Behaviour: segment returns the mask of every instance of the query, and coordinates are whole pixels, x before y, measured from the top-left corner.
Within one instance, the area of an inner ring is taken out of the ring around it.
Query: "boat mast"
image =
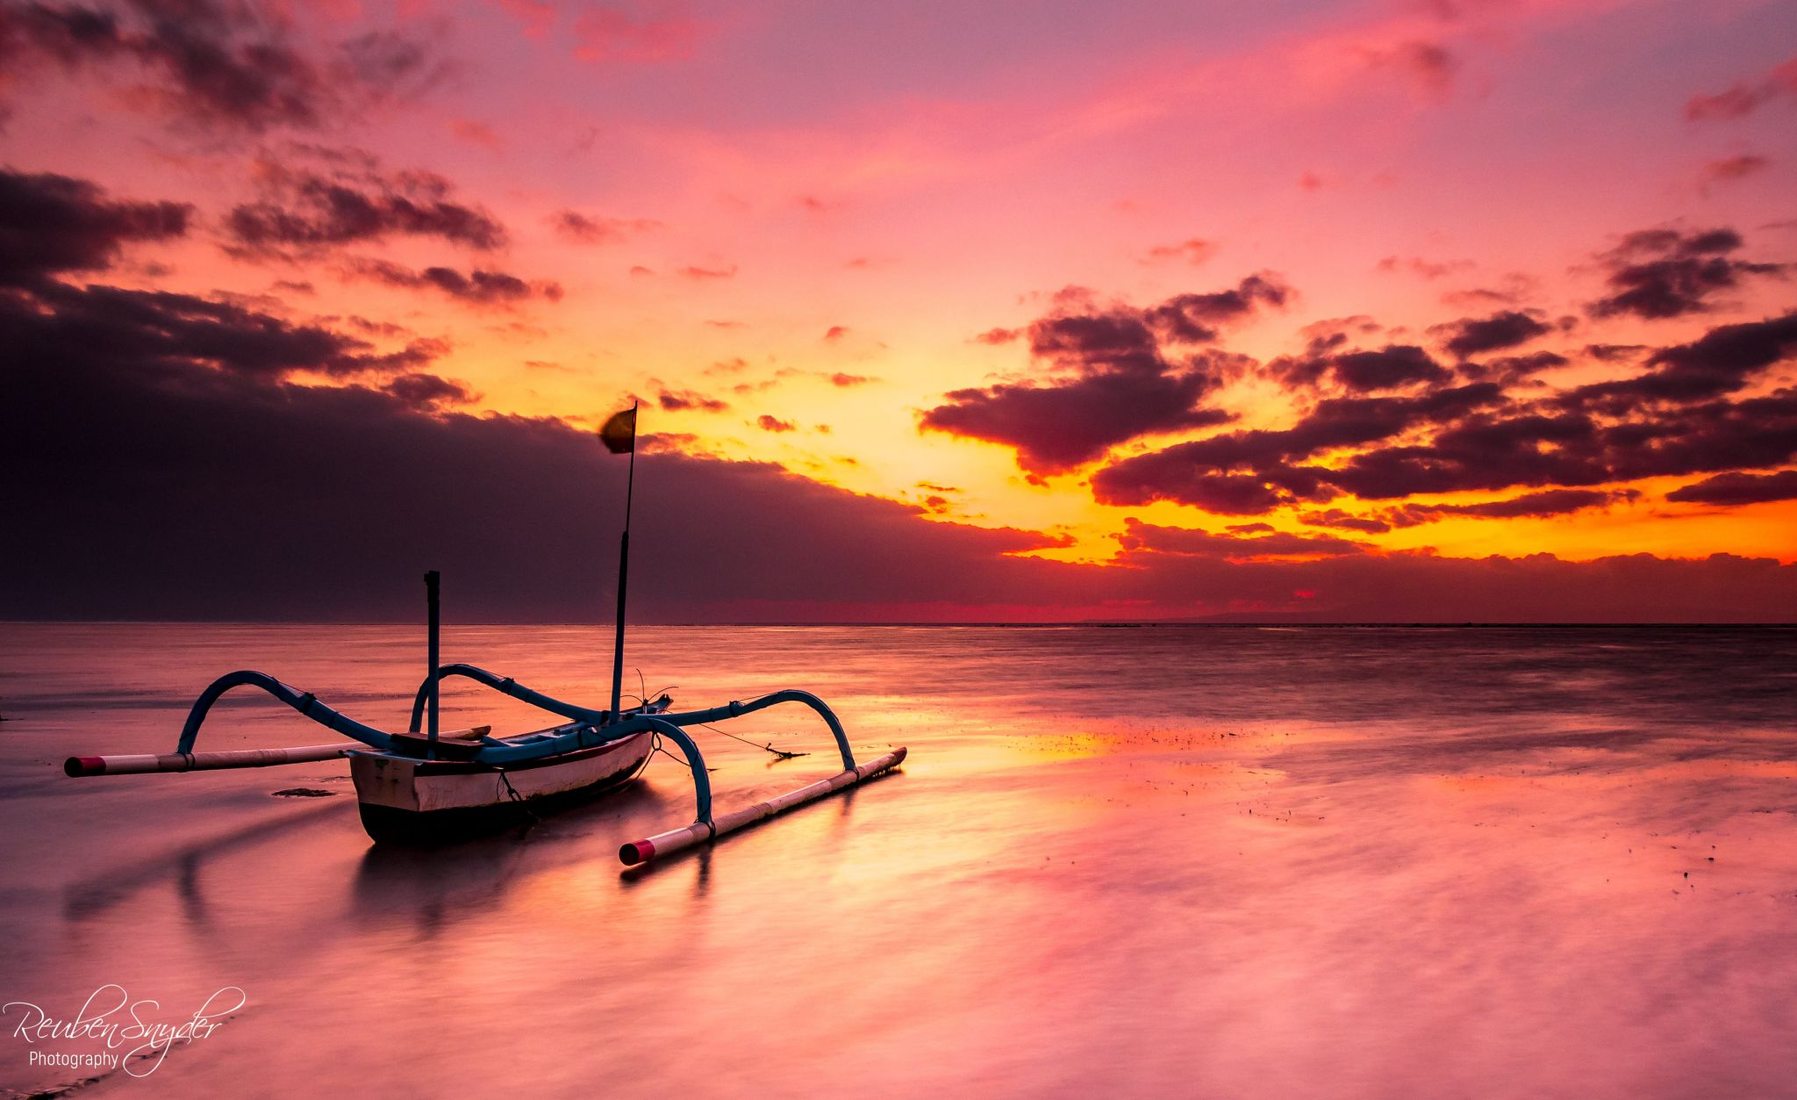
[[[633,402],[631,413],[631,439],[625,523],[621,537],[615,623],[615,641],[611,701],[612,721],[618,721],[620,715],[621,691],[624,645],[629,533],[631,510],[633,498],[634,468],[637,403]]]
[[[428,709],[428,739],[433,744],[439,740],[439,665],[440,660],[439,639],[439,595],[440,573],[431,569],[424,576],[427,589],[428,613],[428,636],[427,649],[429,694],[427,699]]]

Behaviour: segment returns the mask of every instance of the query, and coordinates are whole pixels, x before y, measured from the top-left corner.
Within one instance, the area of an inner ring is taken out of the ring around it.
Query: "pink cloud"
[[[1196,266],[1205,262],[1213,256],[1218,248],[1215,242],[1200,238],[1192,238],[1175,244],[1161,245],[1150,248],[1144,258],[1144,262],[1153,263],[1180,261]]]
[[[1702,174],[1706,193],[1709,185],[1727,183],[1765,171],[1772,164],[1768,158],[1754,154],[1741,154],[1708,162],[1703,166]]]
[[[1376,69],[1390,69],[1398,72],[1429,97],[1436,100],[1444,100],[1451,94],[1458,67],[1457,58],[1441,42],[1417,39],[1398,43],[1392,46],[1368,50],[1365,54],[1367,64]]]
[[[575,18],[572,28],[576,43],[575,56],[583,61],[652,63],[682,60],[692,56],[702,30],[700,22],[666,4],[606,6],[591,8]]]
[[[451,123],[451,131],[459,140],[494,151],[500,151],[503,147],[503,141],[491,127],[479,121],[468,119],[458,119]]]
[[[1760,78],[1738,83],[1719,93],[1695,96],[1686,104],[1685,117],[1690,121],[1723,120],[1739,118],[1755,111],[1766,103],[1787,96],[1797,95],[1797,56],[1776,67]]]
[[[582,244],[604,244],[618,242],[638,234],[652,231],[661,227],[661,222],[650,219],[595,216],[569,209],[558,211],[548,220],[558,234],[567,240]],[[647,268],[633,268],[632,273],[649,273]]]
[[[500,7],[523,23],[525,35],[534,38],[544,37],[555,23],[557,13],[555,6],[547,0],[492,0]]]

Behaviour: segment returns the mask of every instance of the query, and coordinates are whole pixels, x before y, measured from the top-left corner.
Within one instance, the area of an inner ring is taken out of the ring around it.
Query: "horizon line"
[[[1797,620],[1394,620],[1321,619],[1312,620],[1225,618],[1018,620],[893,620],[871,621],[839,620],[703,621],[638,622],[637,628],[884,628],[1141,628],[1145,627],[1416,628],[1716,628],[1797,628]],[[414,625],[410,620],[292,619],[198,619],[0,618],[0,625],[165,626],[219,626],[390,627]],[[498,628],[580,627],[598,629],[612,627],[612,621],[537,620],[476,620],[443,626]]]

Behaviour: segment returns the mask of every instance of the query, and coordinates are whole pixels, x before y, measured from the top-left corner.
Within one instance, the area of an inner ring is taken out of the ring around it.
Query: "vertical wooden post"
[[[439,739],[439,681],[438,670],[440,661],[439,640],[440,613],[439,604],[440,572],[433,570],[425,574],[428,605],[428,675],[429,690],[427,699],[428,715],[428,738],[434,744]]]
[[[621,690],[625,626],[629,532],[634,480],[635,434],[635,419],[632,415],[632,441],[627,482],[627,501],[624,528],[621,538],[615,621],[615,639],[611,702],[612,721],[617,722],[621,713]],[[637,407],[634,402],[632,409],[633,415]]]

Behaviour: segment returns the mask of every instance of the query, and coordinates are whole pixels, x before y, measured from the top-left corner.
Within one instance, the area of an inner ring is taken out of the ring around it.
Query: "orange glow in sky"
[[[414,415],[549,418],[585,429],[634,398],[657,449],[732,463],[771,462],[812,483],[905,504],[924,522],[1030,533],[1006,553],[1122,567],[1131,553],[1182,554],[1238,563],[1406,554],[1453,558],[1797,558],[1797,210],[1797,13],[1771,0],[1680,6],[1612,0],[1293,2],[1266,4],[970,5],[963,9],[754,3],[718,8],[686,2],[203,4],[172,22],[149,0],[116,0],[92,10],[55,2],[0,15],[9,239],[62,241],[8,279],[35,317],[59,310],[42,285],[163,292],[244,310],[231,324],[317,330],[358,342],[360,360],[285,358],[258,376],[286,384],[388,393]],[[168,354],[195,368],[249,376],[261,367],[206,349]],[[50,176],[88,188],[70,198],[46,221]],[[143,225],[152,203],[177,204],[180,225]]]

